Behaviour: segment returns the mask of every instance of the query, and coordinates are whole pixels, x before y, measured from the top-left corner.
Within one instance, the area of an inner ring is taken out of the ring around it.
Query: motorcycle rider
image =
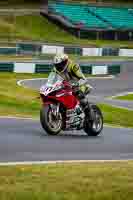
[[[54,66],[53,71],[57,72],[60,76],[62,76],[64,80],[69,81],[74,87],[74,89],[75,93],[79,100],[81,105],[85,112],[86,114],[88,109],[87,110],[88,101],[86,96],[90,91],[90,90],[92,87],[90,85],[86,84],[86,80],[84,75],[81,71],[79,65],[75,63],[70,59],[69,59],[68,55],[64,54],[56,54],[53,61]]]

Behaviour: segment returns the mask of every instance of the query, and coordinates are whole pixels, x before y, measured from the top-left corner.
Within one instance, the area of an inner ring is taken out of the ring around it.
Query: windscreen
[[[51,72],[48,77],[47,86],[52,86],[56,83],[59,83],[63,81],[63,78],[61,76],[54,72]]]

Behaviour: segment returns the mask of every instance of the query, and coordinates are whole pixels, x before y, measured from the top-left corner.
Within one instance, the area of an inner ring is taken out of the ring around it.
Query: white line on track
[[[98,76],[100,77],[94,77],[96,76],[92,77],[94,76],[90,77],[86,77],[86,79],[112,79],[116,77],[113,75],[109,75],[104,77],[100,76],[102,77]]]
[[[123,106],[114,105],[113,102],[111,103],[102,103],[105,104],[110,105],[110,106],[122,109],[126,110],[133,111],[133,109],[132,108],[128,108]],[[122,99],[122,101],[123,101],[123,100]]]
[[[133,159],[126,159],[128,160],[124,159],[125,160],[120,159],[122,160],[68,160],[62,161],[64,160],[50,161],[30,161],[14,162],[0,162],[0,166],[9,166],[24,165],[40,165],[55,164],[72,164],[87,163],[104,163],[111,162],[109,163],[116,162],[125,162],[132,161]]]
[[[29,120],[38,121],[38,119],[37,118],[33,119],[35,118],[24,117],[10,116],[0,116],[0,119],[10,119],[23,120]]]
[[[120,96],[125,96],[126,95],[133,94],[133,92],[122,92],[124,93],[120,93],[110,97],[108,97],[108,99],[112,99]]]
[[[20,87],[21,85],[21,83],[25,81],[39,80],[44,80],[48,78],[33,78],[31,79],[25,79],[17,81],[17,83]],[[108,75],[110,76],[100,77],[88,77],[85,79],[112,79],[116,77],[112,75]]]
[[[25,79],[17,81],[17,84],[20,86],[22,86],[22,82],[26,81],[30,81],[34,80],[32,81],[37,80],[44,80],[48,78],[35,78],[33,79]]]

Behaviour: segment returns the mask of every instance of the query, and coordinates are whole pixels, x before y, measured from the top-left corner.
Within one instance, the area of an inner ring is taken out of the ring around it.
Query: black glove
[[[72,88],[72,89],[75,95],[77,95],[77,94],[79,91],[79,83],[77,82],[73,82],[72,84],[71,82]]]
[[[76,97],[77,95],[79,99],[84,99],[85,98],[85,94],[80,90],[79,90],[75,93],[76,95]]]
[[[71,82],[72,88],[77,88],[78,87],[79,89],[79,83],[77,82],[73,82],[72,84]]]

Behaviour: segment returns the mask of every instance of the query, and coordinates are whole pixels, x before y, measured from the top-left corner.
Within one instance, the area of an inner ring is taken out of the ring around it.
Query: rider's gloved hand
[[[72,84],[71,82],[72,89],[75,95],[76,94],[77,96],[77,92],[79,91],[79,83],[77,82],[73,82]]]
[[[74,88],[79,87],[79,82],[72,82],[71,84],[73,89]]]

